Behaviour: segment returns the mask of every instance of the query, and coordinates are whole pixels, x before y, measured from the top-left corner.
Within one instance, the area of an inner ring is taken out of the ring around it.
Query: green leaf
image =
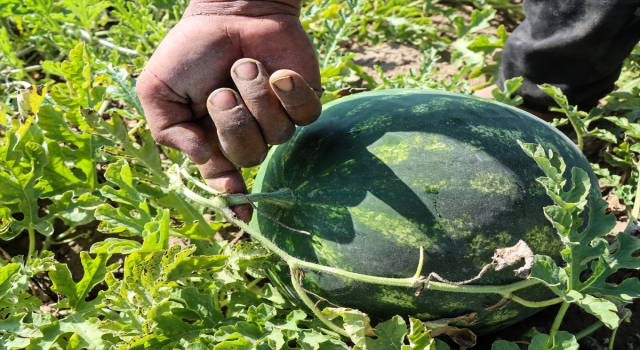
[[[103,339],[104,333],[98,327],[100,320],[96,318],[85,319],[82,315],[75,313],[59,321],[55,321],[49,325],[41,328],[43,336],[39,338],[32,339],[30,344],[26,350],[47,349],[55,349],[57,344],[63,336],[69,336],[68,345],[72,348],[101,349],[109,348],[110,342]]]
[[[162,210],[154,220],[150,220],[148,223],[144,224],[144,230],[142,233],[144,240],[140,250],[142,252],[164,251],[168,249],[169,245],[169,224],[170,216],[168,210]]]
[[[595,316],[605,324],[610,329],[614,329],[618,327],[620,322],[620,318],[617,314],[617,308],[615,304],[610,301],[587,294],[583,299],[577,301],[577,304],[589,313]]]
[[[550,347],[548,343],[550,338],[547,334],[538,334],[534,336],[528,349],[531,350],[579,350],[579,345],[573,334],[563,331],[558,331],[554,336],[553,343]]]
[[[620,284],[616,285],[611,283],[607,283],[607,278],[622,268],[640,270],[640,257],[633,257],[634,252],[640,249],[640,240],[632,236],[626,232],[621,232],[615,237],[620,247],[611,255],[606,248],[604,252],[598,260],[592,264],[593,275],[587,279],[584,283],[579,284],[579,288],[585,293],[609,297],[622,301],[624,303],[632,302],[636,298],[640,297],[640,282],[637,277],[624,279]],[[606,247],[604,241],[598,241],[598,245],[592,249],[598,248],[602,249]],[[586,251],[583,255],[588,256]],[[587,252],[593,255],[594,252]],[[604,210],[604,206],[600,208]]]
[[[473,10],[470,17],[469,24],[465,24],[465,19],[461,16],[456,16],[452,19],[456,29],[456,36],[461,39],[464,35],[489,27],[489,21],[494,18],[496,11],[491,9],[485,9],[483,10]]]
[[[432,338],[430,334],[430,330],[426,328],[423,322],[413,317],[409,317],[409,325],[410,323],[409,332],[407,335],[409,341],[409,345],[403,345],[401,350],[419,350],[423,349],[436,350],[436,340]]]
[[[106,91],[116,98],[122,100],[135,109],[139,116],[144,117],[144,111],[135,89],[136,84],[134,79],[130,78],[131,73],[127,69],[120,67],[114,67],[110,65],[107,70],[107,73],[117,85],[117,87],[112,85]]]
[[[166,265],[166,277],[167,281],[174,281],[189,276],[195,272],[203,270],[210,270],[223,267],[228,258],[225,256],[221,256],[195,256],[189,257],[175,261]]]
[[[139,242],[127,239],[112,238],[108,238],[103,241],[97,242],[91,246],[89,253],[94,254],[105,254],[109,255],[118,254],[129,254],[135,251],[139,251],[142,246]]]
[[[381,350],[394,349],[401,350],[404,344],[404,338],[407,333],[407,329],[405,321],[401,317],[397,315],[385,322],[378,325],[373,332],[377,337],[377,339],[365,338],[366,348],[370,350]]]
[[[345,343],[339,340],[327,337],[327,336],[318,332],[301,332],[299,336],[298,341],[303,350],[334,350],[343,349],[345,350],[350,349]]]
[[[520,347],[516,344],[508,341],[502,340],[498,340],[492,344],[491,350],[520,350]]]
[[[140,173],[144,176],[148,173],[146,180],[164,186],[168,186],[168,178],[163,172],[159,152],[155,142],[148,130],[137,130],[141,140],[140,144],[133,141],[130,136],[122,118],[117,112],[110,115],[112,121],[107,121],[94,110],[88,109],[82,109],[81,112],[88,125],[82,129],[84,131],[102,136],[123,147],[126,156],[134,160],[133,163],[144,167],[147,173]]]
[[[496,101],[507,104],[512,106],[516,106],[522,104],[523,100],[521,96],[512,97],[520,87],[522,85],[523,79],[522,77],[515,77],[505,81],[503,91],[501,91],[497,88],[492,91],[492,95]]]
[[[596,108],[589,113],[578,110],[577,106],[571,106],[568,102],[567,98],[558,87],[547,84],[543,84],[538,86],[541,90],[550,96],[561,108],[551,108],[552,111],[564,113],[570,121],[577,134],[578,140],[578,146],[581,150],[583,147],[583,137],[587,135],[594,135],[598,134],[596,130],[589,131],[588,129],[591,123],[602,118],[602,111]],[[605,134],[604,137],[610,138],[612,135]]]
[[[535,255],[534,263],[529,276],[531,278],[537,279],[543,282],[555,293],[561,297],[566,301],[570,302],[574,302],[583,298],[581,293],[574,291],[567,290],[568,276],[565,270],[557,266],[553,259],[547,256]]]
[[[146,196],[136,189],[137,181],[133,175],[129,165],[125,160],[120,160],[115,163],[110,164],[104,176],[107,180],[115,185],[115,188],[108,185],[103,186],[100,191],[102,195],[120,204],[120,208],[115,208],[109,204],[100,205],[96,210],[95,217],[105,222],[99,229],[108,232],[121,232],[128,229],[132,234],[141,236],[144,230],[145,224],[151,222],[154,214],[150,206],[148,205]]]
[[[561,253],[567,265],[560,269],[549,257],[537,257],[531,272],[531,277],[541,280],[552,290],[566,301],[576,303],[599,319],[608,327],[612,329],[616,328],[620,322],[616,306],[609,299],[629,303],[640,296],[640,281],[636,278],[628,278],[617,284],[607,282],[607,278],[622,268],[629,269],[640,269],[640,257],[633,257],[634,252],[640,249],[640,241],[623,231],[616,236],[617,248],[612,248],[604,238],[615,227],[615,216],[605,214],[608,205],[598,194],[589,196],[590,182],[587,175],[582,169],[576,168],[572,169],[571,189],[566,192],[562,189],[566,181],[561,176],[564,171],[564,162],[560,159],[554,162],[555,152],[550,151],[548,158],[539,146],[522,145],[524,150],[539,163],[548,177],[538,179],[556,204],[545,208],[545,215],[553,224],[566,247]],[[588,223],[584,227],[581,214],[588,207]],[[588,271],[588,279],[581,278]]]
[[[74,191],[70,190],[65,192],[58,198],[54,200],[53,204],[47,207],[48,213],[46,217],[47,220],[52,220],[55,218],[59,218],[66,224],[71,227],[83,225],[87,224],[95,220],[94,211],[99,204],[104,203],[104,199],[88,193],[86,193],[76,197]]]
[[[97,163],[105,160],[96,152],[99,148],[112,143],[104,138],[84,132],[72,130],[72,120],[77,120],[79,114],[78,110],[64,111],[51,105],[45,105],[41,109],[37,123],[48,140],[47,145],[50,162],[45,170],[52,189],[49,196],[64,192],[69,189],[76,190],[79,194],[83,192],[77,190],[81,188],[91,192],[98,188]]]
[[[100,135],[121,146],[124,150],[127,158],[131,159],[129,172],[136,175],[137,181],[145,181],[165,189],[169,186],[169,180],[163,170],[158,149],[154,140],[148,130],[138,130],[138,135],[141,140],[141,144],[135,144],[131,139],[121,117],[115,113],[111,115],[111,122],[106,121],[93,110],[81,110],[89,126],[83,129],[88,132]],[[171,192],[155,200],[160,204],[170,208],[175,208],[179,214],[178,218],[189,224],[197,222],[197,234],[193,234],[193,238],[209,238],[215,236],[215,231],[207,222],[202,214],[202,209],[190,203],[183,197]],[[144,221],[137,218],[133,218],[120,208],[116,209],[102,206],[97,209],[96,217],[107,222],[100,228],[108,232],[121,232],[125,230],[130,230],[137,235],[141,234]],[[115,163],[123,165],[130,163],[123,159]],[[135,205],[142,205],[141,201]],[[134,223],[127,224],[128,220]],[[134,210],[139,210],[134,205]]]
[[[84,274],[81,280],[76,283],[73,279],[69,270],[66,264],[56,263],[55,270],[49,272],[49,276],[53,283],[52,289],[61,294],[67,297],[69,306],[74,310],[80,309],[88,303],[84,300],[93,287],[104,280],[106,273],[110,270],[106,265],[108,254],[97,254],[95,259],[91,258],[87,252],[81,252],[80,256],[82,265],[84,270]]]
[[[366,339],[365,335],[371,332],[370,321],[367,315],[357,310],[346,308],[326,308],[321,312],[330,320],[341,318],[343,322],[343,327],[351,339],[354,344],[362,348],[366,348]]]
[[[39,181],[43,175],[43,170],[48,161],[47,156],[43,148],[39,145],[29,141],[24,148],[24,152],[18,151],[12,152],[8,155],[7,160],[16,158],[20,161],[11,162],[0,161],[0,186],[3,190],[0,194],[1,204],[18,203],[18,212],[22,213],[24,217],[22,220],[12,219],[12,225],[10,231],[4,234],[0,235],[0,238],[7,240],[11,239],[24,230],[32,229],[36,230],[45,235],[50,236],[53,232],[53,227],[51,223],[39,217],[38,213],[39,207],[37,200],[41,196],[44,191],[44,184]]]
[[[220,311],[216,309],[213,303],[213,300],[210,294],[202,294],[198,292],[196,288],[191,287],[182,289],[179,292],[179,296],[184,302],[186,307],[199,315],[202,327],[212,328],[221,321],[223,320],[224,316]]]
[[[0,268],[0,296],[5,295],[11,286],[10,278],[20,269],[20,264],[16,263],[10,263],[6,265],[1,267]]]
[[[76,110],[80,107],[89,108],[95,108],[102,100],[102,96],[96,96],[94,92],[91,88],[93,81],[91,71],[91,64],[84,42],[80,42],[69,53],[68,60],[61,63],[61,70],[66,80],[66,88],[57,85],[52,88],[51,93],[51,97],[59,104],[71,110]]]
[[[18,99],[18,109],[23,121],[18,130],[17,131],[17,136],[21,139],[23,139],[36,118],[38,114],[45,97],[47,90],[47,86],[32,86],[29,88],[19,90]]]

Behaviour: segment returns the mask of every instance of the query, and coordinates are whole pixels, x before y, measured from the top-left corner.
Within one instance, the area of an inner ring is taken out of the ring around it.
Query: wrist
[[[299,17],[302,0],[191,0],[183,16],[184,17],[203,15],[220,16],[245,16],[254,17],[272,15],[291,15]]]

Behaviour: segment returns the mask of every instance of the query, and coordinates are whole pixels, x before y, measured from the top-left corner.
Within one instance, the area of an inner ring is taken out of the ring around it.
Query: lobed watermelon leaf
[[[54,263],[55,269],[49,272],[49,276],[53,283],[53,290],[67,297],[57,306],[62,307],[70,307],[72,310],[79,311],[87,307],[91,302],[86,301],[86,297],[93,287],[105,279],[105,275],[117,266],[106,266],[108,254],[97,254],[95,258],[91,258],[89,254],[85,252],[81,252],[80,256],[82,265],[85,273],[79,282],[75,282],[67,265],[59,263]]]
[[[385,322],[378,325],[373,331],[377,338],[376,339],[370,338],[365,339],[366,348],[370,350],[383,350],[392,349],[399,350],[403,349],[405,338],[407,334],[407,329],[405,321],[401,317],[397,315]]]
[[[106,73],[116,85],[111,85],[107,88],[107,92],[117,99],[125,102],[129,105],[134,108],[138,115],[137,118],[144,118],[144,111],[135,89],[135,79],[131,78],[129,70],[122,67],[114,67],[113,65],[109,65],[106,71]]]
[[[609,329],[616,329],[621,321],[616,304],[627,304],[640,296],[640,281],[636,278],[629,278],[617,284],[607,282],[607,278],[622,268],[629,269],[640,269],[640,257],[633,257],[633,253],[640,249],[640,241],[626,232],[619,232],[616,237],[617,244],[611,247],[603,237],[611,232],[615,225],[615,216],[605,214],[607,203],[598,196],[588,196],[591,187],[588,176],[583,170],[576,168],[572,169],[571,189],[564,191],[566,181],[562,176],[565,170],[565,163],[553,150],[546,153],[540,145],[520,143],[523,150],[536,161],[546,176],[538,179],[555,204],[544,209],[546,217],[552,222],[565,247],[561,254],[566,263],[565,267],[558,267],[551,258],[544,256],[536,256],[530,277],[542,281],[566,302],[575,303],[602,321]],[[581,214],[588,208],[589,222],[584,226]]]

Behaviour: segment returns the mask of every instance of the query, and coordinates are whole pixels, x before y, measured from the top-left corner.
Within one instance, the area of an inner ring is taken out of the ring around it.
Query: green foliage
[[[615,236],[616,244],[610,245],[604,238],[615,227],[615,218],[611,215],[605,215],[607,203],[598,196],[589,195],[590,183],[587,173],[577,168],[572,169],[571,189],[564,191],[566,180],[562,177],[565,170],[565,162],[552,150],[547,153],[540,145],[521,144],[524,151],[536,161],[546,176],[536,179],[542,185],[555,204],[544,209],[547,217],[553,224],[566,248],[561,252],[566,265],[560,267],[548,256],[537,256],[529,278],[539,279],[567,303],[575,303],[596,317],[611,330],[617,328],[622,320],[620,310],[635,299],[640,297],[640,281],[636,278],[628,278],[618,284],[608,282],[607,278],[620,269],[640,269],[640,260],[632,254],[640,248],[640,241],[626,232],[620,232]],[[585,227],[582,213],[588,209],[588,222]]]
[[[578,147],[583,151],[583,138],[587,136],[593,136],[609,142],[616,143],[616,137],[609,131],[596,128],[589,130],[589,126],[594,122],[602,118],[600,109],[594,109],[588,113],[580,110],[575,106],[570,106],[566,97],[559,88],[548,84],[539,85],[539,88],[553,98],[560,108],[551,108],[551,111],[560,112],[566,115],[567,119],[555,121],[556,126],[564,125],[570,122],[576,132],[578,140]]]
[[[383,1],[352,0],[348,1],[328,0],[315,0],[308,3],[303,9],[301,20],[304,27],[308,31],[318,54],[324,91],[323,102],[328,102],[349,93],[353,89],[363,89],[374,90],[401,87],[432,88],[450,91],[471,92],[471,87],[465,78],[497,74],[497,65],[493,64],[491,69],[486,69],[486,64],[503,45],[507,37],[504,27],[498,27],[497,35],[479,34],[480,30],[488,27],[496,12],[489,8],[472,10],[469,20],[455,14],[455,9],[429,2],[412,2],[405,0]],[[359,43],[374,46],[390,40],[413,46],[421,52],[420,68],[390,76],[374,65],[375,74],[354,63],[354,54],[343,48]],[[440,51],[452,57],[452,63],[460,70],[443,79],[435,63],[441,60]],[[451,20],[440,22],[432,20],[438,17],[443,17]],[[490,77],[489,85],[495,79]]]
[[[352,337],[348,340],[335,335],[322,324],[288,302],[263,277],[263,268],[280,262],[256,244],[218,242],[213,239],[219,229],[226,226],[219,215],[168,190],[167,167],[185,162],[185,157],[177,151],[155,145],[135,91],[135,77],[189,2],[185,0],[23,0],[4,0],[0,6],[0,75],[4,81],[0,103],[0,239],[13,242],[25,235],[30,243],[24,254],[0,259],[0,349],[125,349],[134,348],[243,349],[347,349],[352,344],[361,349],[447,349],[445,342],[432,338],[426,325],[418,320],[395,317],[371,330],[365,315],[352,311],[328,311]],[[486,30],[498,10],[514,19],[522,18],[520,7],[505,0],[476,0],[463,3],[474,6],[465,17],[455,8],[462,2],[415,1],[313,0],[305,3],[301,18],[318,52],[326,102],[354,91],[414,87],[471,93],[469,78],[487,77],[486,87],[496,80],[500,51],[509,35],[502,25],[489,34]],[[578,187],[570,195],[560,191],[561,184],[547,181],[560,209],[548,209],[548,216],[565,229],[567,245],[582,247],[565,254],[571,264],[561,268],[538,256],[534,272],[566,301],[580,305],[613,329],[621,320],[615,311],[634,297],[638,280],[628,280],[615,287],[604,283],[605,279],[620,268],[638,268],[631,254],[638,241],[621,234],[617,250],[606,247],[598,235],[604,228],[591,224],[585,232],[576,232],[580,218],[576,213],[584,190]],[[608,105],[587,114],[569,106],[558,91],[546,87],[583,136],[594,136],[612,144],[604,158],[613,168],[597,167],[597,171],[628,204],[636,201],[639,103],[637,47],[624,66],[619,89],[608,97]],[[373,46],[390,41],[410,45],[420,51],[420,68],[391,76],[378,66],[370,70],[355,63],[350,48],[357,43]],[[111,235],[80,254],[81,275],[48,251],[79,236],[95,235],[97,231]],[[575,338],[564,331],[551,335],[534,335],[530,349],[576,348]],[[46,305],[31,290],[30,283],[46,275],[57,298]],[[494,99],[514,106],[521,102],[514,94],[519,80],[510,80]],[[168,244],[170,236],[193,240],[185,248]],[[441,73],[442,57],[449,57],[456,73]],[[590,129],[598,119],[607,120],[612,128]],[[250,186],[256,170],[243,168],[243,175]],[[513,344],[500,341],[494,344],[495,349],[511,349]],[[582,270],[593,274],[585,281],[575,280]],[[616,168],[627,169],[630,176],[622,177]],[[589,207],[591,221],[600,216]]]
[[[522,77],[517,77],[515,78],[509,79],[504,82],[504,86],[502,90],[495,88],[492,92],[493,98],[497,101],[508,105],[515,106],[522,104],[523,100],[521,96],[514,95],[521,85],[522,85],[523,79]]]

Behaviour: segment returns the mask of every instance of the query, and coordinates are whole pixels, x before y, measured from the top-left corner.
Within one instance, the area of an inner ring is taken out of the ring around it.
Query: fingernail
[[[292,90],[293,88],[293,81],[291,77],[290,76],[286,76],[277,79],[272,82],[272,84],[276,86],[279,90],[287,92]]]
[[[229,90],[220,90],[209,98],[212,105],[219,110],[223,111],[231,109],[237,106],[237,102],[233,93]]]
[[[234,68],[234,73],[239,77],[244,80],[251,80],[255,79],[258,75],[259,71],[257,65],[253,62],[245,62],[238,65]]]

